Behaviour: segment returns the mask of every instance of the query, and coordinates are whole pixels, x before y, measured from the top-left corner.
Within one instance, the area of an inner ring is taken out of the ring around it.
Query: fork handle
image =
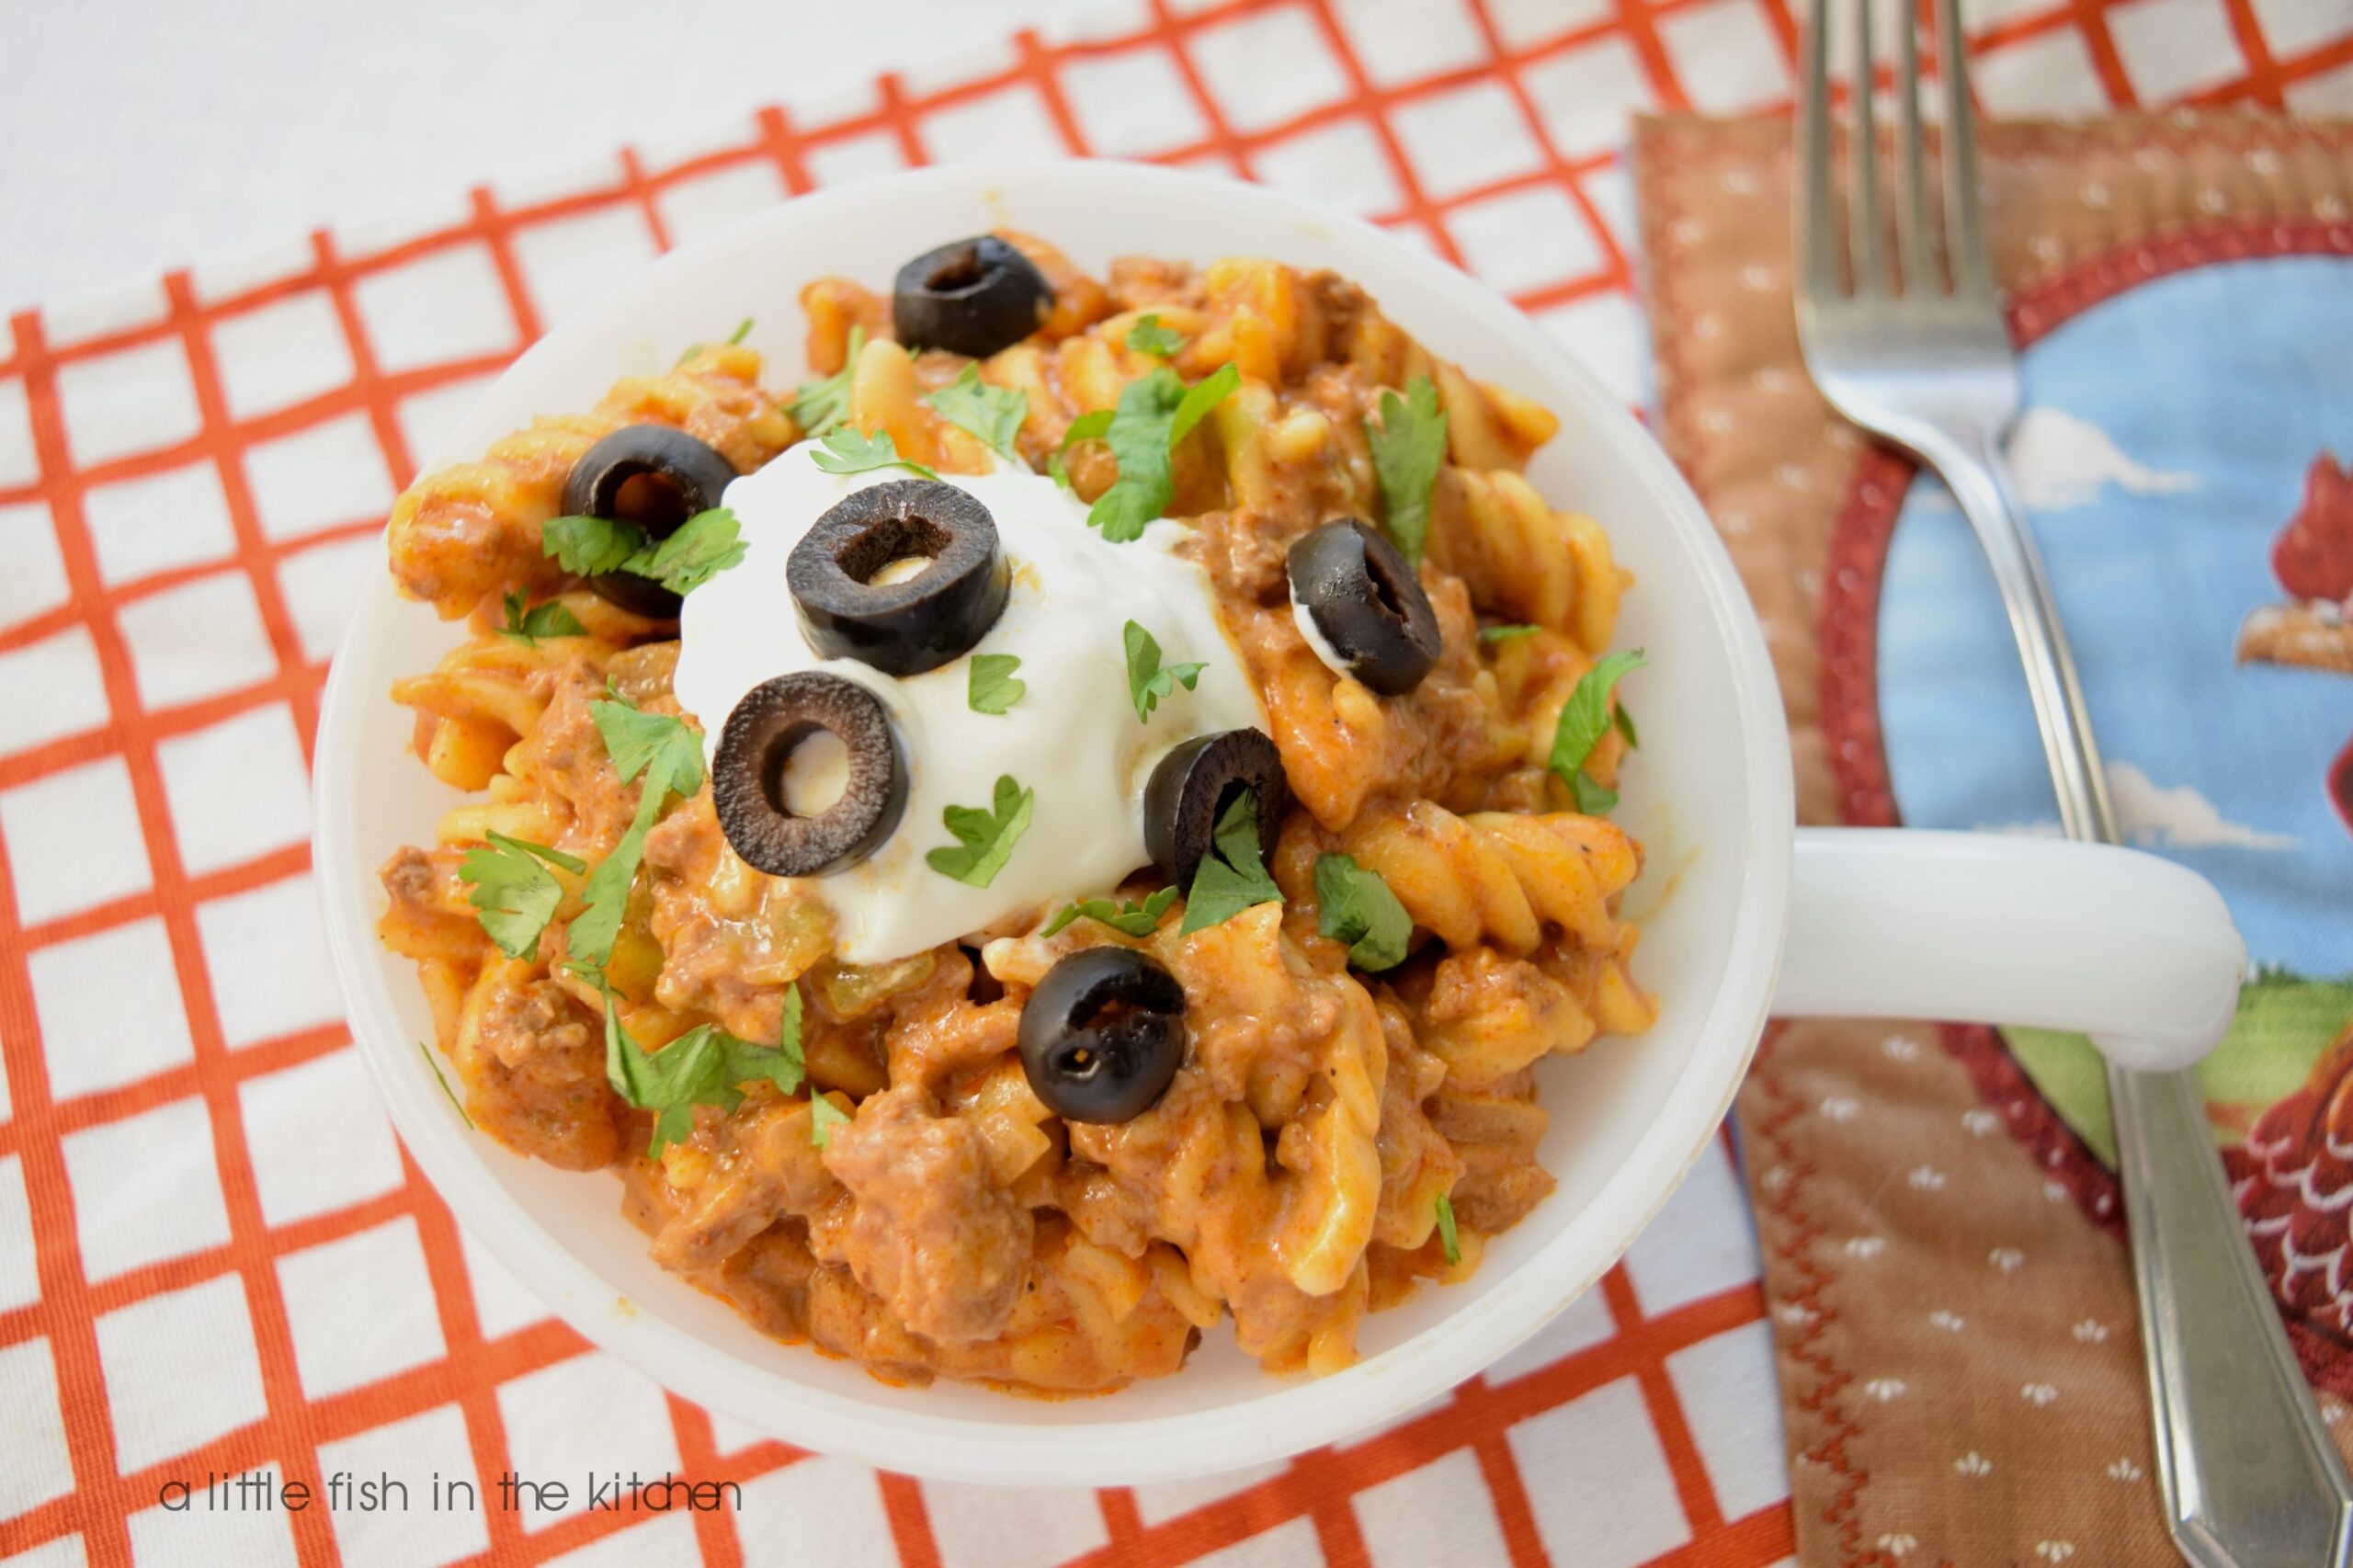
[[[1990,437],[1959,448],[1955,460],[1934,462],[1977,534],[1994,572],[2021,657],[2065,833],[2071,839],[2122,843],[2086,703],[2040,552],[2026,525],[2026,514],[1997,444]]]
[[[2155,1446],[2170,1528],[2186,1559],[2202,1568],[2265,1568],[2345,1562],[2353,1549],[2353,1487],[2317,1412],[2250,1247],[2213,1145],[2201,1093],[2188,1072],[2135,1072],[2109,1062],[2108,1076],[2155,1425]],[[2089,718],[2044,568],[1993,430],[1972,438],[1923,441],[1921,454],[1944,476],[1990,561],[2017,639],[2066,832],[2073,838],[2121,841]]]

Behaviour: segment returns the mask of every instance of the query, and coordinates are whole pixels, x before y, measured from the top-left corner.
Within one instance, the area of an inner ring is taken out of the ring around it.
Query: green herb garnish
[[[1064,905],[1040,935],[1050,938],[1081,917],[1093,919],[1134,938],[1151,935],[1178,891],[1174,885],[1157,890],[1140,902],[1122,903],[1109,898],[1091,898]]]
[[[1118,463],[1119,480],[1091,506],[1087,520],[1109,542],[1126,542],[1141,537],[1149,523],[1164,515],[1174,495],[1170,460],[1174,448],[1215,405],[1239,386],[1239,369],[1230,363],[1188,390],[1174,370],[1165,366],[1123,388],[1114,415],[1105,433]]]
[[[416,1042],[417,1048],[432,1071],[449,1100],[469,1130],[475,1130],[475,1125],[463,1104],[454,1091],[432,1050],[420,1040]]]
[[[591,716],[623,783],[645,773],[649,787],[659,782],[684,797],[699,788],[702,779],[701,739],[679,718],[642,710],[617,691],[591,704]]]
[[[1013,676],[1022,662],[1018,656],[1007,654],[974,654],[971,660],[968,679],[968,705],[973,711],[992,715],[1003,715],[1026,694],[1026,683]]]
[[[798,1090],[805,1074],[801,1041],[801,1005],[797,985],[788,990],[779,1040],[774,1047],[744,1041],[711,1024],[699,1025],[652,1053],[636,1045],[620,1021],[616,999],[608,986],[605,992],[606,1072],[609,1085],[631,1106],[656,1113],[647,1156],[658,1157],[668,1145],[692,1135],[694,1106],[708,1105],[731,1113],[743,1100],[742,1084],[766,1081],[789,1096]]]
[[[599,970],[608,961],[642,854],[644,841],[668,795],[691,796],[700,786],[703,775],[701,740],[681,719],[644,712],[616,692],[610,699],[591,702],[590,713],[622,783],[642,776],[641,798],[631,825],[603,860],[590,873],[583,890],[584,908],[566,932],[567,957],[576,968]]]
[[[550,847],[489,831],[485,846],[471,850],[460,863],[459,876],[472,890],[468,895],[483,928],[509,958],[520,960],[535,956],[542,932],[563,899],[563,889],[546,867],[551,864],[577,876],[588,869],[583,861]]]
[[[624,564],[644,548],[645,533],[633,523],[583,515],[552,517],[542,526],[542,555],[555,558],[565,571],[586,578],[621,570]]]
[[[1125,623],[1123,633],[1128,676],[1132,702],[1142,722],[1147,722],[1162,699],[1172,695],[1176,685],[1181,684],[1188,691],[1196,688],[1203,663],[1180,663],[1164,667],[1161,664],[1161,648],[1154,637],[1132,619]]]
[[[731,508],[722,506],[694,514],[669,535],[624,562],[621,569],[659,582],[671,592],[684,597],[721,572],[743,562],[747,547],[741,541],[739,525]]]
[[[1442,1192],[1436,1197],[1437,1225],[1445,1259],[1449,1267],[1459,1266],[1461,1260],[1456,1221],[1449,1194]]]
[[[1530,623],[1491,626],[1481,628],[1478,634],[1482,643],[1492,644],[1535,634],[1542,629]]]
[[[1640,649],[1608,653],[1581,676],[1560,713],[1547,767],[1572,788],[1579,812],[1597,816],[1615,807],[1619,794],[1591,779],[1582,770],[1595,745],[1613,725],[1609,701],[1612,689],[1623,676],[1646,663]]]
[[[810,1138],[812,1144],[820,1149],[828,1147],[833,1129],[851,1121],[851,1117],[836,1108],[824,1094],[813,1092],[811,1098],[812,1118]]]
[[[1362,971],[1378,971],[1392,967],[1404,959],[1412,927],[1412,918],[1377,871],[1358,865],[1348,854],[1326,853],[1318,858],[1313,873],[1322,935],[1350,944],[1349,960]]]
[[[1175,357],[1188,340],[1185,335],[1163,326],[1157,313],[1145,313],[1133,324],[1126,339],[1126,347],[1131,350],[1164,358]]]
[[[813,456],[816,466],[826,472],[847,475],[893,467],[904,468],[926,479],[938,480],[935,470],[899,456],[892,437],[886,430],[870,437],[850,427],[836,427],[824,437],[819,449]]]
[[[1105,436],[1118,463],[1118,480],[1090,507],[1086,523],[1100,529],[1107,542],[1128,542],[1141,537],[1147,524],[1164,514],[1174,494],[1169,461],[1174,413],[1185,395],[1184,384],[1173,370],[1164,367],[1123,388]]]
[[[1620,699],[1613,710],[1612,722],[1629,748],[1638,748],[1640,744],[1637,731],[1630,710]]]
[[[1071,422],[1061,443],[1049,461],[1048,472],[1056,483],[1067,490],[1072,486],[1063,457],[1070,448],[1086,440],[1100,438],[1108,433],[1115,415],[1111,410],[1097,410],[1079,415]]]
[[[551,519],[542,527],[542,553],[555,557],[565,570],[585,577],[623,572],[654,580],[682,597],[745,557],[737,519],[728,507],[714,507],[693,515],[665,539],[650,542],[643,529],[629,521],[573,515]]]
[[[1169,446],[1172,452],[1208,414],[1240,386],[1240,373],[1236,365],[1229,362],[1188,389],[1176,407],[1170,428]]]
[[[835,428],[847,416],[853,375],[866,339],[862,324],[853,324],[849,332],[846,357],[840,371],[800,385],[786,411],[808,437],[820,437]]]
[[[926,853],[926,864],[942,874],[978,888],[989,886],[1029,825],[1035,793],[1034,789],[1022,789],[1010,774],[998,778],[994,790],[994,810],[950,805],[943,811],[944,824],[960,842],[958,846],[935,847]]]
[[[1186,935],[1221,923],[1245,909],[1262,903],[1282,902],[1282,894],[1265,868],[1260,845],[1256,792],[1246,790],[1239,791],[1219,817],[1211,851],[1203,856],[1195,873],[1179,934]]]
[[[1428,526],[1432,491],[1447,449],[1449,415],[1439,410],[1436,386],[1427,375],[1411,381],[1402,400],[1391,390],[1381,393],[1380,423],[1365,422],[1383,508],[1383,524],[1392,542],[1415,567],[1420,563]]]
[[[1014,441],[1027,416],[1029,403],[1027,392],[992,386],[981,381],[977,364],[967,364],[955,383],[926,396],[923,401],[949,422],[974,436],[1006,463],[1026,467]]]
[[[754,318],[746,317],[742,320],[736,329],[725,341],[726,346],[739,346],[745,340],[754,325]],[[688,345],[674,364],[674,369],[682,366],[705,348],[704,343],[695,342]]]
[[[498,634],[535,647],[540,637],[563,637],[585,635],[586,630],[573,612],[559,600],[551,600],[526,609],[526,595],[518,590],[501,597],[506,620]]]

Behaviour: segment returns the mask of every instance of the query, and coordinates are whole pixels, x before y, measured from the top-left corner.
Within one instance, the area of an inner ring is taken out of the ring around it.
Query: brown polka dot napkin
[[[1778,1346],[1800,1551],[1806,1562],[2149,1563],[2174,1560],[2160,1508],[2131,1281],[2114,1180],[1989,1029],[1948,1025],[1788,1022],[1770,1034],[1737,1108]],[[1675,117],[1643,122],[1634,150],[1664,439],[1705,501],[1764,620],[1791,727],[1803,821],[1892,825],[1896,814],[1879,731],[1872,657],[1879,571],[1910,471],[1832,415],[1803,373],[1790,301],[1791,141],[1788,120],[1727,122]],[[1983,131],[1985,187],[1997,265],[2021,341],[2146,278],[2246,256],[2353,254],[2353,127],[2298,122],[2268,114],[2182,111],[2072,123],[1995,124]]]

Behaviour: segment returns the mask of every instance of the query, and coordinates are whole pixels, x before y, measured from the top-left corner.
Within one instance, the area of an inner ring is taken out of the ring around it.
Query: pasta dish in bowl
[[[389,563],[399,586],[469,632],[437,665],[394,683],[426,767],[469,798],[382,866],[384,944],[417,965],[457,1095],[477,1128],[510,1150],[567,1170],[613,1169],[659,1264],[729,1302],[755,1326],[913,1383],[940,1375],[1035,1394],[1097,1393],[1172,1371],[1221,1321],[1271,1371],[1346,1368],[1364,1314],[1475,1268],[1483,1248],[1549,1194],[1534,1062],[1652,1023],[1621,901],[1643,850],[1608,814],[1638,732],[1616,684],[1641,655],[1611,650],[1624,572],[1596,520],[1553,507],[1521,474],[1557,421],[1429,352],[1346,277],[1267,259],[1118,258],[1092,278],[1045,239],[1008,230],[946,244],[906,265],[888,295],[834,276],[803,286],[807,369],[779,377],[745,343],[707,343],[418,479],[392,512]]]
[[[1790,892],[1789,756],[1761,641],[1705,517],[1639,424],[1515,310],[1427,256],[1258,188],[1123,165],[927,171],[800,199],[665,260],[551,333],[492,384],[404,494],[329,678],[313,786],[320,890],[356,1035],[407,1145],[468,1229],[581,1333],[673,1390],[793,1442],[933,1476],[1118,1484],[1256,1462],[1343,1436],[1441,1393],[1528,1335],[1614,1261],[1712,1136],[1764,1022]]]

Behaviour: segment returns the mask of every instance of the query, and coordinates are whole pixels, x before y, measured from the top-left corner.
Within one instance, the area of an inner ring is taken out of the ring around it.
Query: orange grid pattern
[[[1518,302],[1583,349],[1569,306],[1629,296],[1635,277],[1617,211],[1619,130],[1563,145],[1552,72],[1580,59],[1624,62],[1629,106],[1768,109],[1786,102],[1797,39],[1789,0],[1608,0],[1571,28],[1542,25],[1531,0],[1437,0],[1415,19],[1440,47],[1422,73],[1369,49],[1355,10],[1322,0],[1252,0],[1199,7],[1150,0],[1126,24],[1071,42],[1017,36],[1008,65],[929,90],[889,75],[847,113],[763,108],[733,141],[666,164],[625,151],[597,184],[526,204],[475,190],[464,219],[384,244],[319,233],[273,277],[217,291],[186,270],[98,335],[62,342],[40,312],[17,314],[0,369],[0,422],[20,400],[31,472],[13,475],[0,428],[0,515],[45,508],[63,592],[30,608],[0,585],[0,669],[95,671],[104,710],[17,745],[0,719],[0,800],[75,768],[120,767],[144,848],[145,886],[27,920],[20,913],[26,844],[0,840],[0,1391],[34,1392],[62,1412],[63,1471],[0,1484],[0,1555],[45,1547],[123,1563],[165,1479],[268,1467],[320,1491],[323,1447],[428,1412],[454,1409],[478,1481],[513,1467],[503,1385],[585,1354],[585,1344],[555,1321],[485,1324],[478,1273],[448,1211],[404,1154],[388,1190],[273,1223],[247,1139],[254,1087],[348,1050],[345,1027],[324,1020],[257,1040],[229,1040],[199,910],[303,875],[307,846],[289,841],[220,864],[185,853],[167,754],[223,722],[283,706],[308,761],[326,657],[286,575],[380,529],[381,510],[278,528],[253,477],[256,449],[358,416],[396,484],[415,475],[414,400],[498,370],[545,324],[527,243],[565,220],[633,213],[651,250],[684,238],[677,200],[713,181],[763,172],[782,194],[813,189],[846,156],[926,162],[926,125],[943,113],[1027,104],[1049,151],[1085,156],[1099,141],[1072,74],[1094,62],[1147,61],[1180,88],[1191,135],[1148,156],[1253,178],[1298,179],[1286,151],[1336,132],[1378,154],[1366,215],[1505,285]],[[1658,1278],[1623,1266],[1608,1276],[1568,1353],[1483,1379],[1356,1445],[1317,1452],[1191,1505],[1106,1489],[1074,1562],[1178,1564],[1232,1547],[1231,1562],[1415,1561],[1364,1496],[1435,1463],[1467,1455],[1478,1477],[1441,1511],[1467,1519],[1483,1488],[1494,1528],[1456,1531],[1461,1561],[1767,1563],[1792,1551],[1785,1500],[1727,1517],[1724,1454],[1707,1441],[1670,1358],[1747,1329],[1759,1340],[1766,1305],[1746,1255],[1726,1275],[1643,1301]],[[125,1463],[118,1403],[109,1397],[101,1319],[217,1280],[233,1281],[251,1324],[261,1414],[169,1455]],[[285,1258],[406,1221],[420,1242],[442,1354],[324,1395],[307,1394],[278,1267]],[[71,1141],[178,1105],[200,1108],[219,1183],[222,1239],[92,1277],[77,1221]],[[82,1092],[57,1093],[34,998],[43,953],[152,923],[162,932],[188,1031],[184,1059]],[[1532,1425],[1622,1385],[1637,1395],[1665,1477],[1664,1536],[1546,1531],[1544,1501],[1564,1477],[1521,1461]],[[148,703],[129,619],[150,599],[229,576],[249,588],[272,668],[184,700]],[[449,257],[486,264],[507,323],[472,352],[387,359],[361,294],[368,282]],[[193,472],[217,481],[230,537],[206,558],[109,568],[89,499],[102,486]],[[183,357],[195,427],[82,461],[65,377],[157,346]],[[220,336],[278,305],[323,303],[349,362],[337,385],[236,415]],[[2342,100],[2353,84],[2353,26],[2273,49],[2259,0],[2211,0],[2239,56],[2236,69],[2188,95],[2199,102]],[[2165,98],[2164,84],[2137,85],[2117,36],[2143,0],[2063,0],[2004,20],[1973,41],[1986,59],[2071,36],[2106,99],[2122,106]],[[1414,109],[1500,93],[1525,155],[1460,188],[1430,189],[1428,149],[1415,161]],[[662,1395],[683,1479],[748,1483],[806,1461],[794,1449],[734,1435],[687,1401]],[[482,1541],[438,1561],[539,1562],[645,1524],[642,1515],[593,1510],[548,1522],[486,1506]],[[888,1556],[913,1566],[1015,1560],[944,1527],[923,1483],[875,1476]],[[1479,208],[1538,191],[1560,196],[1586,238],[1574,266],[1548,268],[1477,241]],[[1266,115],[1217,43],[1273,26],[1334,83],[1324,100]],[[710,1512],[664,1541],[713,1563],[778,1560],[772,1532]],[[284,1557],[308,1564],[345,1561],[335,1519],[317,1507],[282,1516]],[[0,1420],[39,1430],[52,1413],[14,1404]],[[31,1233],[8,1228],[13,1173]]]

